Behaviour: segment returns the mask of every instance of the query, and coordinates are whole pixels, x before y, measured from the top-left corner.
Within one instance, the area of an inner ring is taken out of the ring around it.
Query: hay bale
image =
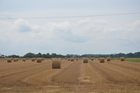
[[[37,63],[41,63],[42,62],[42,58],[37,58]]]
[[[14,60],[14,58],[9,58],[12,60]]]
[[[93,59],[95,58],[90,58],[91,61],[95,60]]]
[[[67,60],[66,56],[64,59],[65,60]]]
[[[18,58],[15,59],[18,61]]]
[[[8,58],[7,61],[9,63],[13,62],[12,61],[12,58]]]
[[[78,61],[78,58],[76,58],[76,61]]]
[[[34,61],[37,59],[35,58],[30,59],[33,61]]]
[[[42,58],[42,62],[44,59],[45,58]]]
[[[125,58],[124,57],[120,57],[120,61],[125,61]]]
[[[111,58],[109,57],[106,58],[107,61],[111,61]]]
[[[70,57],[69,59],[68,57],[68,61],[71,61]]]
[[[27,60],[29,60],[29,58],[24,59]]]
[[[88,58],[83,58],[83,63],[88,63]]]
[[[74,61],[74,58],[69,59],[72,61]]]
[[[24,61],[26,61],[25,57],[23,60]]]
[[[105,62],[104,58],[100,58],[100,63],[104,63]]]
[[[60,58],[56,59],[58,58],[53,58],[52,61],[52,69],[61,69],[61,59]]]
[[[16,62],[18,61],[18,58],[15,58],[13,59],[15,63]]]

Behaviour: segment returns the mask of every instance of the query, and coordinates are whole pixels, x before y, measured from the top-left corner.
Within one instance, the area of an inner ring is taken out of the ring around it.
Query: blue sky
[[[0,54],[10,55],[14,54],[19,55],[23,55],[29,52],[37,53],[41,52],[42,53],[47,53],[70,54],[99,54],[124,53],[135,52],[140,51],[140,14],[125,15],[107,16],[97,16],[91,17],[87,15],[99,15],[114,14],[131,13],[135,13],[140,12],[140,0],[66,0],[24,0],[0,0]],[[57,18],[35,19],[23,19],[26,18],[34,18],[34,17],[38,18],[43,17],[66,17],[66,18]],[[66,16],[87,16],[85,17],[80,17],[68,18]],[[17,18],[15,19],[3,19],[5,18]]]

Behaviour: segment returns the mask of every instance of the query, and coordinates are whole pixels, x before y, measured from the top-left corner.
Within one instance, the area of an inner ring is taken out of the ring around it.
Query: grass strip
[[[125,59],[125,61],[137,62],[140,62],[140,59]]]

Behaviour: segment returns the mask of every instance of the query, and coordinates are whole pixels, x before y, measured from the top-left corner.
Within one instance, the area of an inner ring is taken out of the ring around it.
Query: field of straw
[[[72,62],[65,59],[61,59],[61,68],[59,69],[52,69],[52,59],[45,59],[38,63],[37,60],[33,61],[30,59],[23,61],[23,59],[19,59],[15,63],[13,59],[11,62],[9,62],[5,59],[0,60],[0,93],[140,93],[140,62],[135,62],[115,60],[109,60],[111,61],[104,60],[104,63],[100,63],[100,60],[96,59],[95,58],[92,62],[89,58],[87,64],[83,63],[83,59],[79,59]]]

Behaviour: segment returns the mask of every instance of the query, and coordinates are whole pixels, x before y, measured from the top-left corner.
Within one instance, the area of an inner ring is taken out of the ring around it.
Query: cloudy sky
[[[0,0],[0,54],[10,55],[14,54],[19,55],[23,55],[29,52],[36,53],[47,53],[68,54],[100,54],[123,53],[127,53],[132,52],[132,53],[140,51],[140,0]]]

